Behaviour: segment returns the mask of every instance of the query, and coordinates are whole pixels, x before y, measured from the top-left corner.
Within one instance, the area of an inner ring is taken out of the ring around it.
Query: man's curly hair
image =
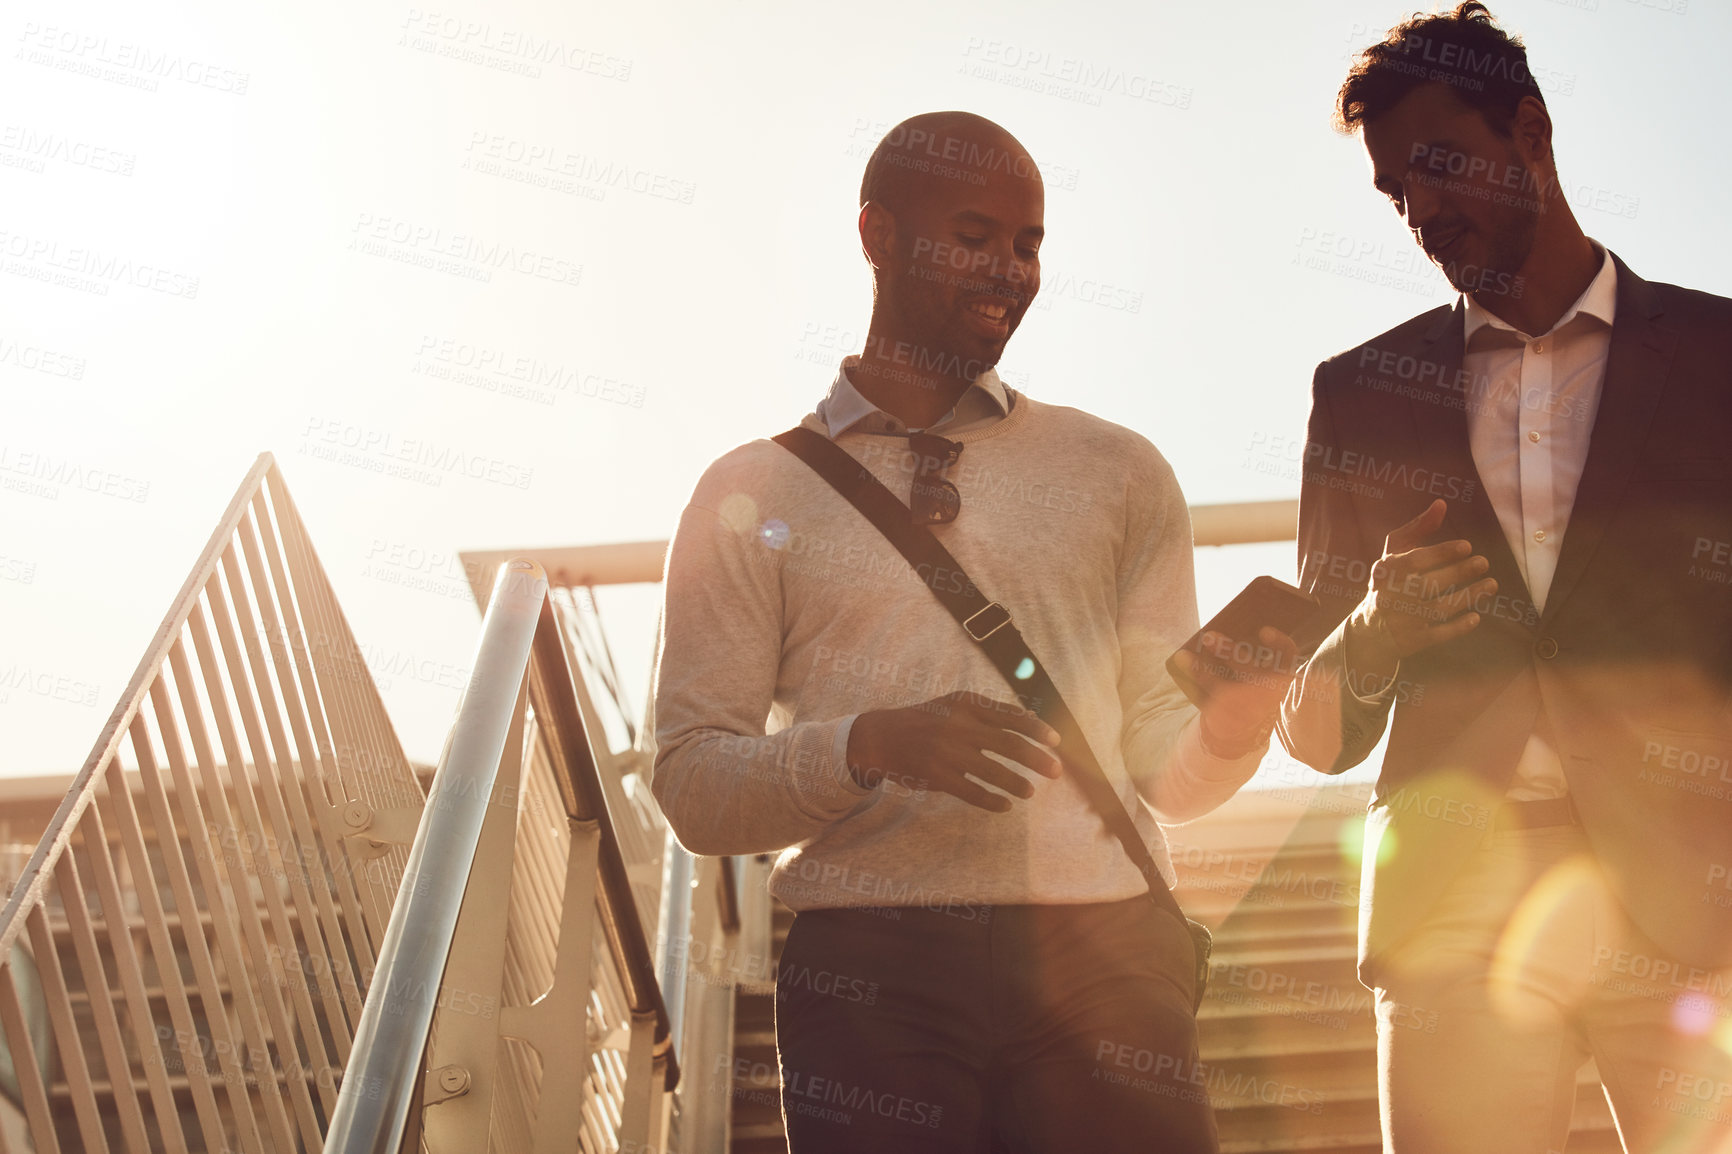
[[[1336,130],[1349,135],[1391,109],[1416,87],[1433,82],[1450,83],[1461,102],[1479,110],[1493,130],[1509,136],[1516,110],[1523,97],[1532,96],[1544,105],[1544,98],[1529,68],[1522,40],[1501,30],[1481,0],[1466,0],[1446,14],[1417,14],[1391,30],[1383,41],[1360,52],[1339,92],[1335,112]]]

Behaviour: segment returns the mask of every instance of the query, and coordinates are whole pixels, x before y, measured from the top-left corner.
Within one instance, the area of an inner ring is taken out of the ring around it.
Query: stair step
[[[191,1096],[191,1078],[186,1072],[166,1073],[168,1086],[178,1098]],[[48,1096],[57,1108],[63,1104],[69,1107],[72,1100],[72,1089],[67,1081],[58,1081],[48,1085]],[[90,1083],[90,1093],[100,1101],[112,1100],[114,1094],[114,1084],[109,1078],[93,1078]],[[206,1080],[213,1088],[221,1089],[226,1086],[224,1072],[216,1059],[209,1059]],[[141,1072],[131,1087],[141,1097],[148,1095],[148,1086]],[[300,1080],[312,1085],[320,1072],[304,1068],[297,1073]],[[278,1085],[287,1085],[288,1074],[283,1070],[271,1070]],[[333,1069],[323,1073],[327,1081],[333,1079],[340,1081],[341,1071]],[[254,1076],[247,1079],[249,1085],[255,1085],[259,1071],[248,1069],[243,1073]]]
[[[1240,1105],[1236,1100],[1211,1094],[1215,1107],[1222,1154],[1258,1154],[1277,1151],[1336,1150],[1358,1146],[1377,1147],[1380,1141],[1379,1111],[1374,1082],[1369,1093],[1348,1093],[1318,1101],[1310,1097],[1299,1101],[1296,1093],[1288,1096],[1289,1105]],[[1587,1135],[1613,1132],[1611,1114],[1597,1083],[1578,1084],[1572,1129]],[[1584,1150],[1592,1138],[1571,1139],[1568,1154],[1577,1154],[1579,1140]],[[1279,1096],[1282,1092],[1278,1086],[1273,1092]]]

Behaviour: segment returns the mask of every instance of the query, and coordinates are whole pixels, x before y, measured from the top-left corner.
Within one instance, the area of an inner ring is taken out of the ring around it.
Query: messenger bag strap
[[[986,597],[927,526],[913,522],[910,509],[857,460],[828,437],[800,425],[772,438],[809,466],[845,498],[894,545],[933,594],[989,658],[1024,705],[1059,732],[1062,760],[1076,770],[1077,782],[1146,881],[1152,900],[1184,921],[1184,917],[1121,798],[1117,795],[1044,665],[1033,654],[1005,607]]]

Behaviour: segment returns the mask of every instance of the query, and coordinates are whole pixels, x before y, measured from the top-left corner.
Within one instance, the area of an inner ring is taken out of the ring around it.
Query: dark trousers
[[[1194,1002],[1194,947],[1182,921],[1139,897],[1117,902],[1077,905],[809,910],[796,915],[777,968],[776,1031],[791,1154],[1072,1154],[1193,1154],[1217,1150],[1216,1130],[1198,1057]]]

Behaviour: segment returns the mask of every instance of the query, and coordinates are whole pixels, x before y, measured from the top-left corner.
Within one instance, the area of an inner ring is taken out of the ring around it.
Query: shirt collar
[[[1583,292],[1550,330],[1555,333],[1582,313],[1597,318],[1609,327],[1614,323],[1616,306],[1616,266],[1609,251],[1597,241],[1589,241],[1602,258],[1600,269]],[[1529,338],[1476,302],[1469,294],[1465,299],[1464,343],[1471,344],[1476,333],[1487,326]]]
[[[843,360],[827,395],[818,405],[816,414],[826,427],[832,440],[872,415],[884,412],[860,393],[849,376],[849,370],[859,364],[859,356],[851,355]],[[965,398],[977,389],[1001,415],[1008,413],[1010,405],[1005,387],[994,369],[987,369],[978,375],[965,393]],[[963,399],[959,398],[953,414],[963,407]],[[946,418],[940,418],[932,427],[943,423]]]

